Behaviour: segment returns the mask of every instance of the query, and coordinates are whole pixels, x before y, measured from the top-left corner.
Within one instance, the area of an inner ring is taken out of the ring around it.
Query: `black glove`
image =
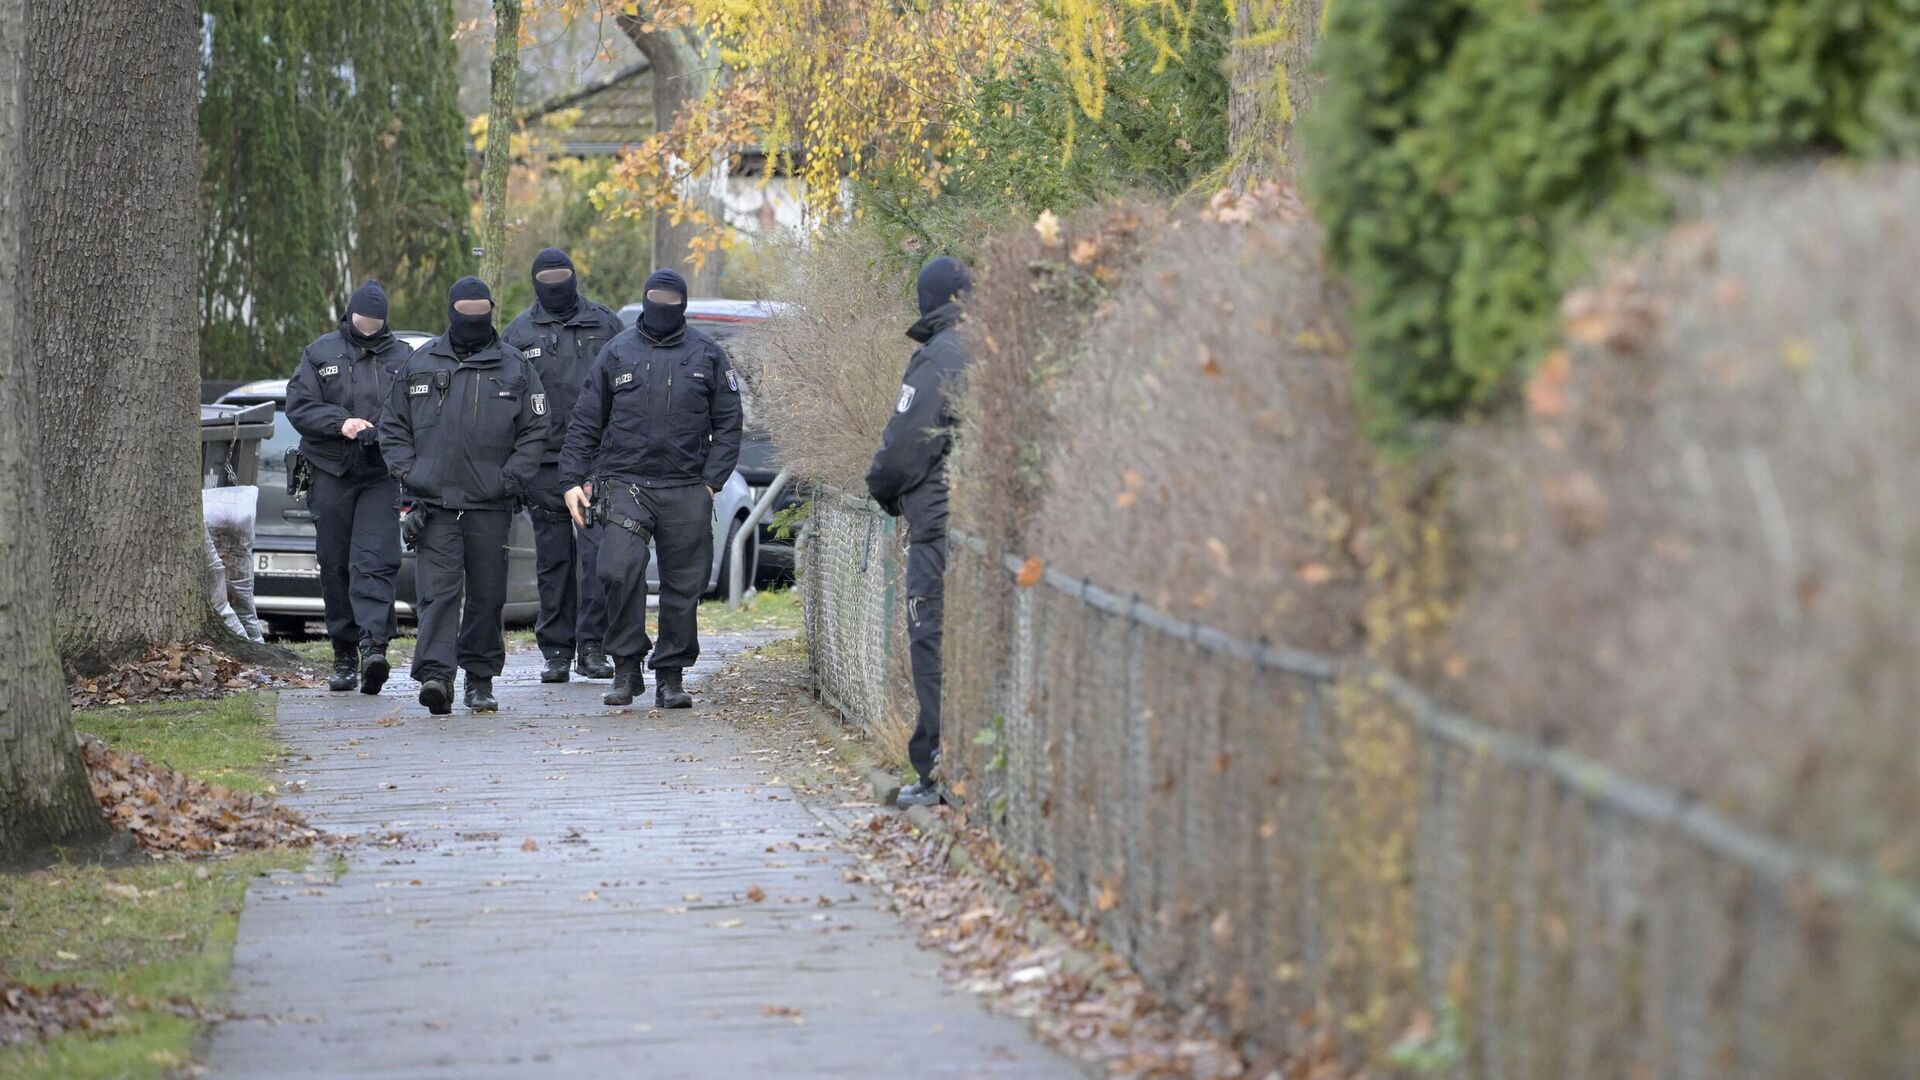
[[[409,502],[401,504],[400,521],[403,544],[407,550],[416,550],[424,534],[430,510],[424,504]]]

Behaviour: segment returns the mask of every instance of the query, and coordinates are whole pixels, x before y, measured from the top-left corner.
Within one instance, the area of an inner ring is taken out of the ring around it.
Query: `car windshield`
[[[262,485],[284,485],[286,481],[285,471],[285,452],[299,444],[299,436],[287,419],[283,410],[276,409],[273,434],[260,443],[260,472]]]

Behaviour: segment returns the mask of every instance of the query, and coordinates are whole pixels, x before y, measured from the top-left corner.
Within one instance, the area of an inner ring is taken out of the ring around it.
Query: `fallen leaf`
[[[749,887],[746,891],[746,896],[748,900],[756,903],[764,901],[767,895],[763,888],[756,884]]]
[[[539,850],[539,846],[536,840],[532,838],[526,838],[520,846],[520,849],[525,852],[535,852]]]
[[[1042,579],[1044,571],[1044,562],[1038,557],[1031,556],[1026,559],[1016,577],[1016,582],[1019,586],[1029,588],[1038,584]]]

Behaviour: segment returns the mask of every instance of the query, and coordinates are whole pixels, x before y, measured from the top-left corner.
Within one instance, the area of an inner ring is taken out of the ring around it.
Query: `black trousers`
[[[907,575],[909,659],[918,708],[916,724],[908,747],[910,762],[924,780],[932,774],[934,756],[939,748],[941,727],[942,659],[944,592],[947,540],[943,534],[936,539],[911,541],[908,548]]]
[[[329,636],[337,652],[348,652],[360,647],[384,647],[393,632],[395,585],[402,560],[397,511],[398,483],[381,471],[357,469],[340,478],[315,467],[307,504],[314,517],[321,590]]]
[[[535,537],[539,614],[536,626],[536,640],[544,656],[571,659],[578,653],[603,644],[607,625],[606,598],[596,571],[600,537],[595,529],[575,529],[564,502],[565,487],[557,465],[542,465],[528,489],[529,514]]]
[[[433,507],[415,553],[418,637],[411,674],[418,682],[436,678],[451,682],[456,664],[471,677],[491,678],[500,674],[505,656],[501,619],[506,598],[509,536],[513,514],[507,509],[457,511]]]
[[[643,488],[615,482],[611,490],[611,521],[603,528],[597,567],[607,600],[608,620],[605,648],[612,659],[632,661],[651,655],[649,666],[654,669],[691,667],[698,658],[697,608],[713,567],[713,497],[702,484],[663,488]],[[660,586],[659,641],[651,642],[646,631],[647,569],[650,542],[658,547]]]

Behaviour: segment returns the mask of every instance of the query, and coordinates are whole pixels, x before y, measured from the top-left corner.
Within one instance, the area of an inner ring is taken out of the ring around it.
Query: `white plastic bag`
[[[237,622],[236,632],[256,642],[264,642],[264,627],[257,613],[254,598],[254,532],[258,498],[257,486],[243,485],[203,489],[203,515],[212,545],[224,569],[224,598],[233,613],[230,623]]]
[[[229,601],[226,577],[222,560],[212,537],[211,530],[205,530],[206,539],[207,575],[210,602],[215,612],[232,632],[245,637],[246,632]]]

